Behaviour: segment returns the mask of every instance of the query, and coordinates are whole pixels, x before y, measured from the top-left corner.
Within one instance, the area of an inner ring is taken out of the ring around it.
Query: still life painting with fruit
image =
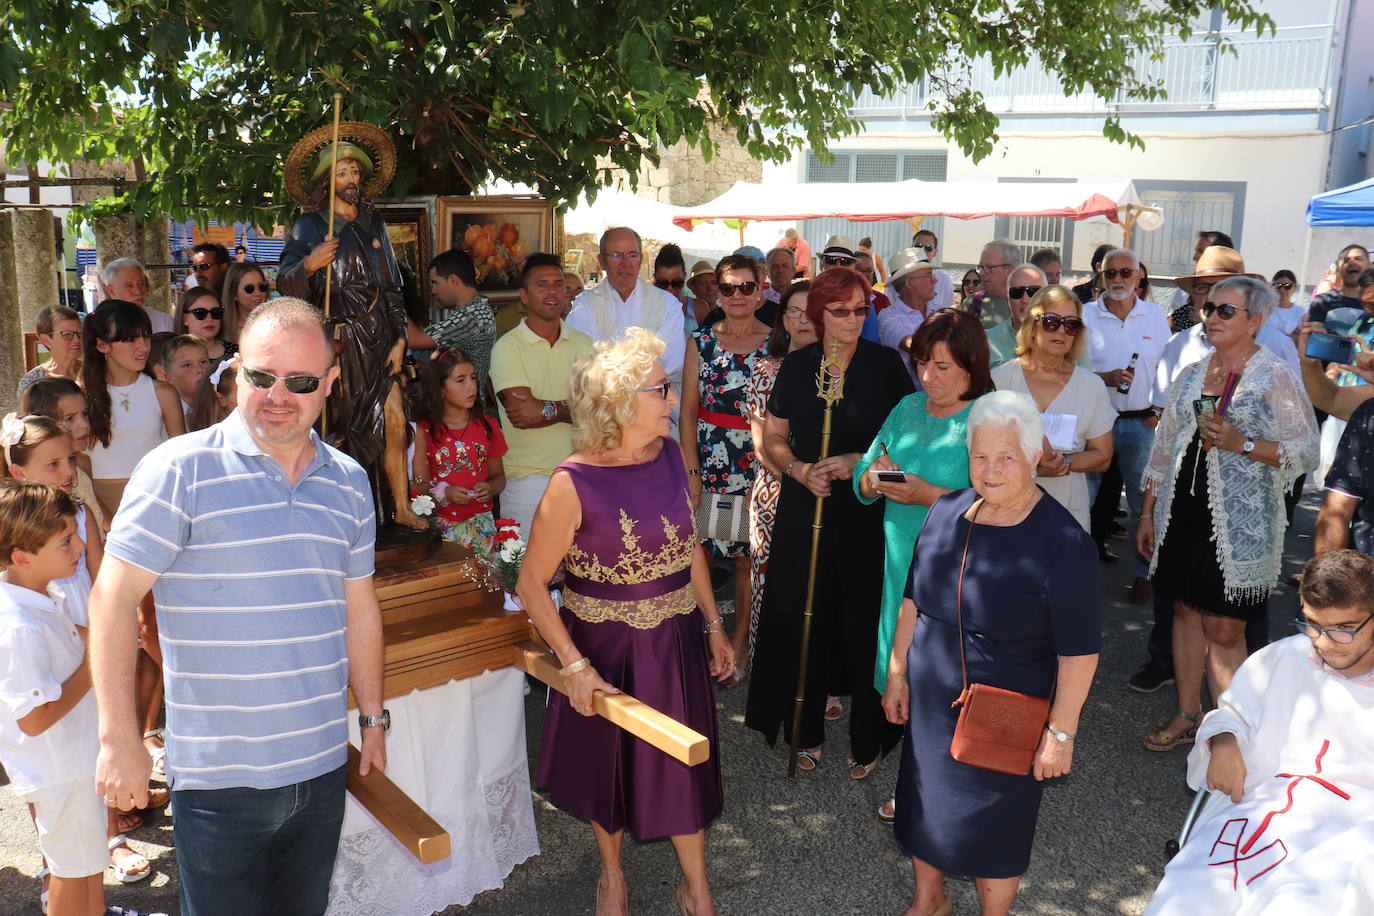
[[[472,257],[479,289],[508,289],[516,285],[525,260],[531,249],[529,242],[522,238],[520,228],[511,221],[472,223],[463,229],[460,247]]]

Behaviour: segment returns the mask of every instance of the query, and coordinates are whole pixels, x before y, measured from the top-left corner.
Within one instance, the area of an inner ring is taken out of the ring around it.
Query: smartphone
[[[1216,412],[1219,399],[1215,396],[1203,396],[1193,400],[1193,405],[1196,418],[1200,420],[1203,415]]]
[[[1316,332],[1309,335],[1305,356],[1324,361],[1347,365],[1353,362],[1354,345],[1352,340],[1346,337],[1325,333]]]
[[[905,473],[899,470],[874,470],[873,472],[879,481],[891,483],[904,483],[906,479]]]

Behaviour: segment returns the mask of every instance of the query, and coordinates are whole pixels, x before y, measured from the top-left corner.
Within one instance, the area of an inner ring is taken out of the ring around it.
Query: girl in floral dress
[[[745,410],[746,389],[757,362],[765,355],[771,328],[754,317],[763,300],[763,269],[753,258],[732,254],[720,260],[716,270],[721,307],[726,318],[692,333],[683,368],[684,389],[681,406],[680,433],[695,508],[704,493],[742,497],[745,511],[754,480],[754,444]],[[736,615],[732,642],[737,657],[744,654],[748,639],[748,615],[750,606],[749,542],[702,539],[713,559],[734,558]]]
[[[491,501],[504,488],[505,478],[502,457],[508,449],[500,429],[487,415],[473,360],[460,350],[443,349],[422,368],[422,400],[412,474],[416,493],[430,492],[436,498],[440,528],[446,539],[471,548],[480,562],[491,557],[496,530]]]

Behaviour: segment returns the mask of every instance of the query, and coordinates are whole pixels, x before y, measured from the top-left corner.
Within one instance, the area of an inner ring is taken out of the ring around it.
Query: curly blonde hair
[[[1016,335],[1015,355],[1020,358],[1031,352],[1035,342],[1036,318],[1052,307],[1068,304],[1075,308],[1077,317],[1083,319],[1083,305],[1068,287],[1061,285],[1047,285],[1037,292],[1032,299]],[[1066,356],[1069,362],[1077,363],[1085,356],[1088,347],[1086,326],[1074,337]]]
[[[572,424],[572,446],[577,450],[598,454],[617,447],[622,443],[622,429],[634,423],[637,411],[637,394],[652,376],[659,359],[666,349],[665,343],[651,332],[639,327],[629,327],[621,337],[596,342],[594,353],[576,362],[571,369],[569,407]]]

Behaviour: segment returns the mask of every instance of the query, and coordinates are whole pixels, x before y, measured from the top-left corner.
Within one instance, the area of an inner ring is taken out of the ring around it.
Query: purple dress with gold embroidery
[[[570,475],[581,505],[581,521],[567,555],[562,619],[578,648],[606,681],[709,738],[711,759],[691,768],[601,718],[578,715],[563,695],[554,692],[546,714],[536,781],[554,804],[590,820],[612,833],[627,827],[639,840],[694,833],[707,827],[723,810],[714,690],[710,678],[703,616],[696,607],[690,584],[692,558],[697,548],[684,465],[676,442],[665,438],[659,456],[642,464],[610,467],[567,462],[558,467]]]

